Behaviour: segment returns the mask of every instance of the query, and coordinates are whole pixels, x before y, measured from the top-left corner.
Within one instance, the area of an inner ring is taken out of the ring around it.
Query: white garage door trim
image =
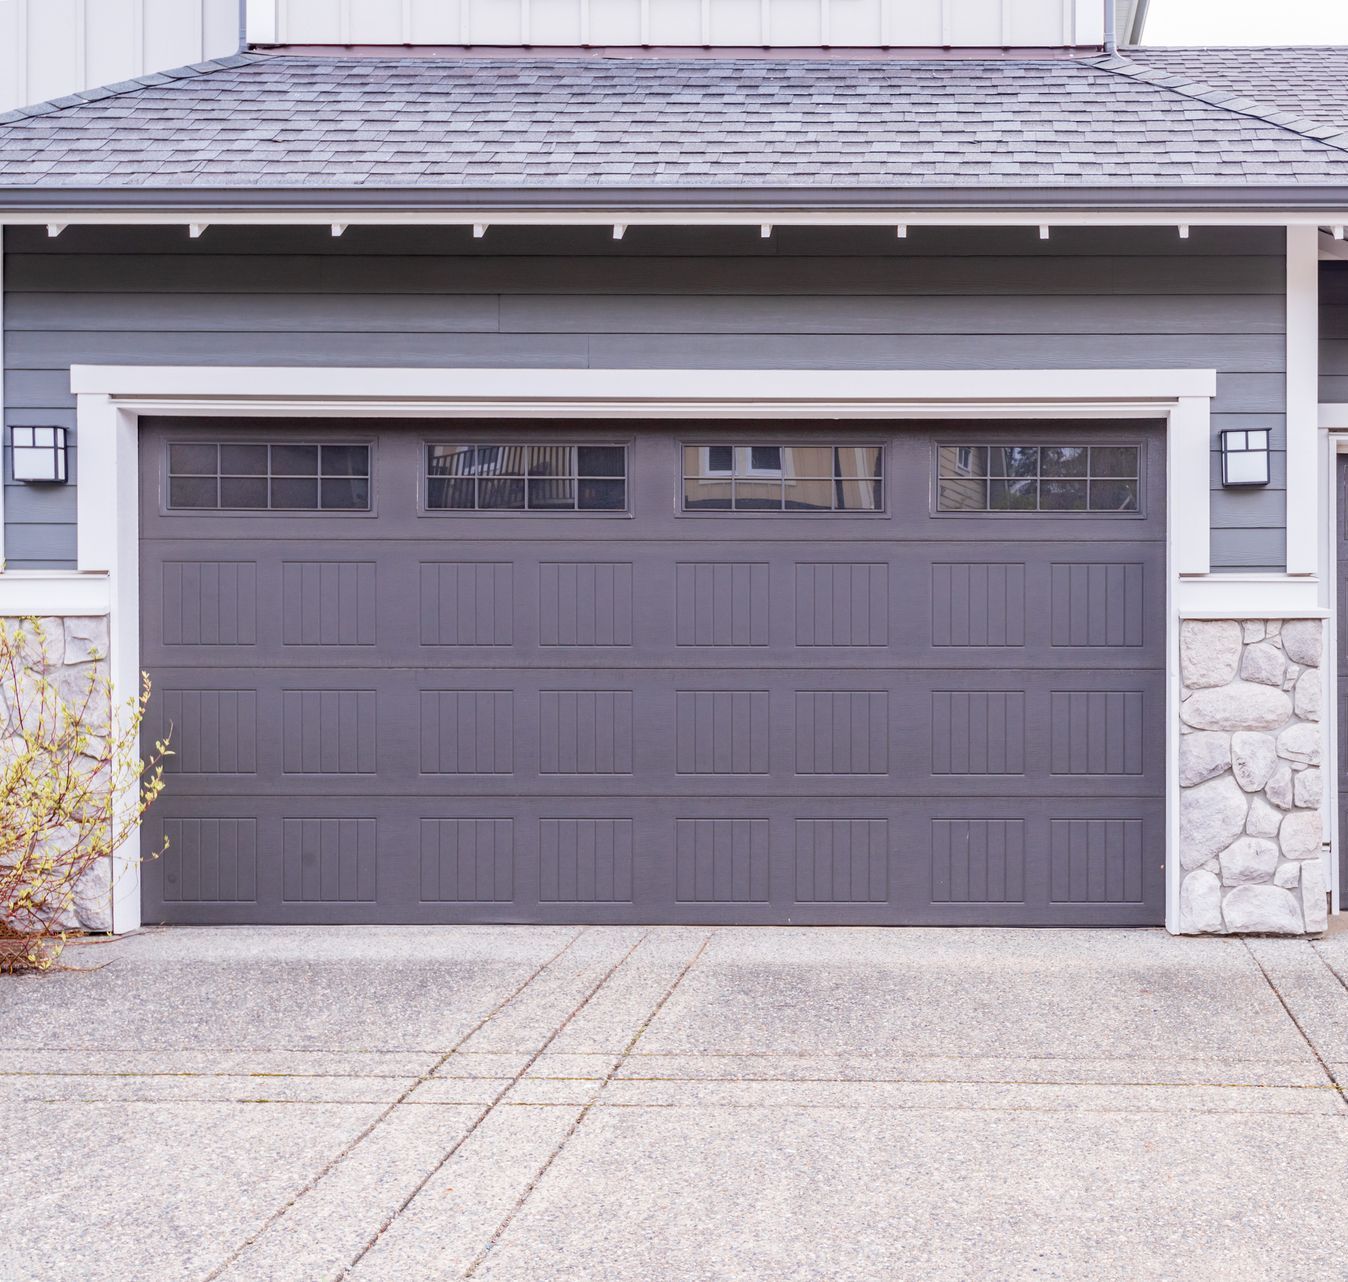
[[[112,676],[120,692],[137,689],[139,677],[138,419],[141,414],[193,416],[493,417],[810,418],[1166,418],[1171,518],[1168,524],[1167,695],[1167,779],[1177,772],[1177,578],[1207,575],[1209,568],[1210,401],[1217,389],[1214,370],[848,370],[633,370],[292,368],[133,366],[73,366],[83,484],[78,489],[78,571],[109,576]],[[112,925],[120,933],[140,926],[140,891],[134,840],[119,853]],[[1172,788],[1167,791],[1167,924],[1174,930],[1178,899],[1177,810]]]

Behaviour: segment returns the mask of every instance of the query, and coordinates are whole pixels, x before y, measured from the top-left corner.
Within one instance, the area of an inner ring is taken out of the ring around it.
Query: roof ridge
[[[108,85],[93,87],[54,99],[0,113],[0,125],[21,123],[25,120],[47,116],[92,103],[177,81],[195,79],[223,70],[235,68],[264,60],[266,55],[251,53],[239,53],[136,77]]]
[[[1327,125],[1290,111],[1233,91],[1218,89],[1198,78],[1147,66],[1132,57],[1117,53],[1088,61],[1087,65],[1175,92],[1180,96],[1273,125],[1308,140],[1348,154],[1348,130],[1340,125]]]

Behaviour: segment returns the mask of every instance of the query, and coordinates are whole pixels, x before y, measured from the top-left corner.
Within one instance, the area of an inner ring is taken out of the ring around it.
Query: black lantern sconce
[[[1222,482],[1224,487],[1258,487],[1270,484],[1270,429],[1227,429],[1220,433],[1222,469]]]
[[[43,427],[11,426],[10,431],[11,474],[14,481],[32,484],[65,484],[68,478],[67,455],[67,428],[58,426]]]

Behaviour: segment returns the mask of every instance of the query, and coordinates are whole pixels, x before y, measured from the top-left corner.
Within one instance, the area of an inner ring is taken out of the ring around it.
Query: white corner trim
[[[1179,396],[1170,412],[1167,436],[1167,537],[1171,555],[1171,575],[1199,575],[1209,573],[1211,564],[1210,493],[1209,479],[1211,442],[1210,412],[1212,394]]]
[[[1326,761],[1335,764],[1323,772],[1323,797],[1322,818],[1329,836],[1327,866],[1332,912],[1342,912],[1345,906],[1341,889],[1343,854],[1340,843],[1345,834],[1340,821],[1341,772],[1344,763],[1338,759],[1341,684],[1339,680],[1337,659],[1343,639],[1343,624],[1338,610],[1339,546],[1339,502],[1338,471],[1339,455],[1348,454],[1348,403],[1328,403],[1319,406],[1319,420],[1323,442],[1321,499],[1323,518],[1321,603],[1325,606],[1328,619],[1322,706],[1324,710]]]
[[[77,561],[80,573],[107,584],[109,596],[109,667],[117,700],[132,698],[140,689],[139,599],[139,494],[137,416],[119,409],[107,395],[84,395],[77,398],[77,427],[83,477],[100,477],[100,484],[83,483],[77,487]],[[113,856],[112,928],[116,934],[138,929],[141,924],[139,866],[140,834],[137,830]]]
[[[0,572],[5,565],[5,504],[4,481],[6,466],[4,444],[8,429],[8,417],[4,391],[4,373],[5,369],[4,350],[5,345],[4,226],[0,223]]]
[[[1320,561],[1319,540],[1324,518],[1318,475],[1318,367],[1319,250],[1317,229],[1305,227],[1288,227],[1286,234],[1286,570],[1291,575],[1315,575]]]

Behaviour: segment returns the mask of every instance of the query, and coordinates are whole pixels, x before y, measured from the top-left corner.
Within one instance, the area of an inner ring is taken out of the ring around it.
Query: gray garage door
[[[142,658],[154,681],[154,731],[172,723],[175,757],[148,835],[172,843],[143,876],[149,922],[490,922],[1149,923],[1163,919],[1164,453],[1161,430],[1132,424],[744,424],[159,422],[143,432]]]

